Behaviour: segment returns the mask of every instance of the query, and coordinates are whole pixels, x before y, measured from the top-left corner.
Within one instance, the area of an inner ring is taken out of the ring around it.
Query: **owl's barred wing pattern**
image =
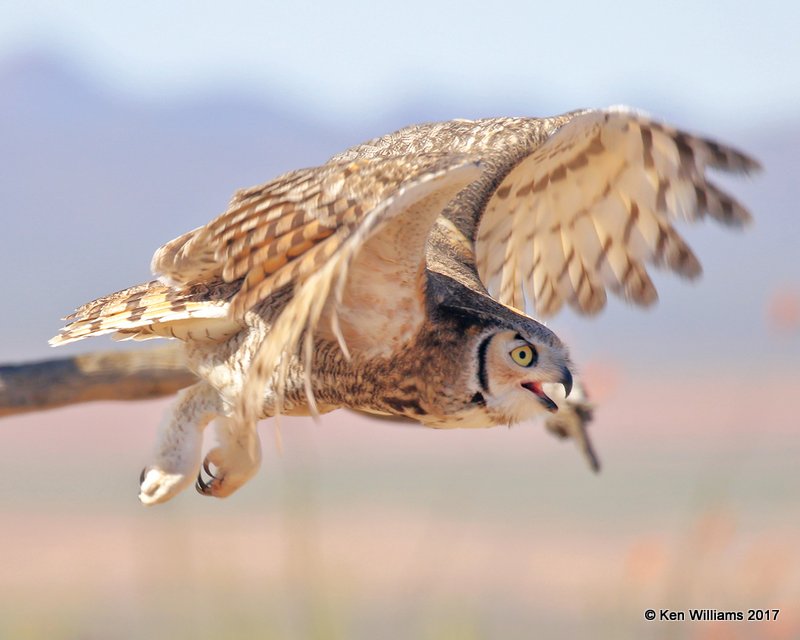
[[[194,282],[217,278],[232,281],[242,277],[261,260],[261,270],[273,273],[310,247],[305,240],[313,240],[315,230],[320,232],[317,241],[330,235],[343,220],[326,213],[336,213],[324,208],[340,199],[344,181],[358,167],[342,165],[308,168],[290,172],[262,185],[238,191],[223,214],[208,224],[172,240],[156,252],[151,263],[152,271],[164,281],[175,286],[184,286]]]
[[[110,334],[117,340],[142,340],[161,337],[198,340],[223,341],[240,330],[243,326],[229,317],[229,299],[234,293],[231,286],[220,283],[214,286],[199,284],[179,291],[156,281],[135,286],[103,297],[83,305],[65,319],[69,323],[49,342],[53,347],[69,343],[91,336]]]
[[[649,305],[658,297],[644,264],[648,262],[671,269],[682,276],[692,278],[701,272],[698,260],[672,226],[677,219],[692,221],[707,215],[728,226],[741,226],[751,219],[745,208],[710,182],[704,173],[707,167],[736,172],[754,171],[760,165],[740,152],[654,122],[634,112],[622,109],[578,113],[513,168],[498,186],[483,213],[476,243],[477,270],[490,292],[503,302],[524,311],[526,300],[542,317],[556,313],[565,302],[585,315],[596,313],[606,304],[606,287],[639,305]]]
[[[424,249],[427,233],[444,206],[466,185],[478,177],[480,170],[475,159],[462,155],[421,155],[410,157],[349,162],[352,173],[342,173],[341,179],[352,176],[341,188],[339,199],[324,202],[323,208],[314,210],[319,214],[335,216],[340,221],[334,232],[315,247],[305,251],[300,260],[270,273],[264,273],[263,262],[255,262],[244,278],[255,276],[242,305],[248,308],[260,300],[278,283],[294,282],[293,297],[282,310],[255,356],[237,413],[244,422],[256,421],[262,404],[261,397],[266,382],[275,374],[279,414],[290,358],[299,356],[303,365],[305,389],[311,413],[317,413],[311,386],[313,337],[324,314],[345,355],[349,349],[337,316],[348,289],[350,269],[373,243],[380,252],[393,242],[399,242],[405,269],[419,276],[424,268]],[[249,227],[247,214],[237,212],[229,224],[210,224],[214,237],[222,239],[223,247],[229,248],[228,237],[237,242],[236,230],[244,227],[256,235],[259,226]],[[383,287],[383,302],[408,297],[422,297],[422,289],[409,285],[399,288]],[[372,344],[392,340],[367,321],[356,327],[362,340],[371,337]],[[250,263],[246,241],[237,254],[224,253],[227,264]],[[411,333],[425,320],[422,313],[405,318]],[[307,244],[301,228],[292,232],[302,247]],[[261,260],[274,258],[267,245]],[[319,220],[306,209],[305,219]]]
[[[263,185],[240,191],[234,197],[228,210],[210,223],[172,241],[157,251],[152,262],[153,272],[172,286],[185,286],[217,277],[229,283],[242,279],[241,289],[232,301],[232,312],[238,317],[285,285],[298,282],[324,265],[350,235],[359,229],[374,209],[391,201],[401,187],[411,185],[466,163],[465,156],[428,154],[392,159],[362,159],[350,162],[329,163],[320,167],[293,171]]]

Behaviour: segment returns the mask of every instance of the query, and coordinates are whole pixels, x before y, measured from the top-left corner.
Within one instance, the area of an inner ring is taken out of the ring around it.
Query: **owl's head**
[[[463,381],[475,403],[483,406],[492,424],[513,424],[539,415],[556,412],[559,406],[544,391],[551,384],[563,384],[565,396],[570,393],[572,386],[571,363],[567,348],[553,331],[526,315],[493,299],[478,285],[469,288],[455,279],[440,273],[429,271],[428,278],[429,314],[438,321],[452,324],[449,329],[470,338],[465,341],[466,353],[459,350],[458,358]]]
[[[553,382],[564,386],[565,395],[569,395],[572,385],[571,365],[566,348],[552,331],[530,319],[526,327],[519,326],[509,329],[498,327],[488,328],[477,336],[474,353],[475,369],[474,385],[496,422],[513,424],[549,412],[558,411],[558,406],[545,392],[543,387]]]

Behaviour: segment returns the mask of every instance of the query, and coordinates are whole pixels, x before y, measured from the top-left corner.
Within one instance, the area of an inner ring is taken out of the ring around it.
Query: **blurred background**
[[[525,637],[662,638],[800,638],[800,434],[796,407],[800,384],[800,226],[796,220],[800,190],[799,5],[772,0],[757,3],[594,3],[495,2],[313,3],[84,2],[26,1],[0,4],[0,217],[2,221],[0,362],[8,364],[115,347],[109,340],[88,341],[54,352],[45,345],[64,315],[83,302],[149,278],[149,257],[160,244],[222,213],[232,192],[300,166],[312,166],[352,144],[414,122],[502,115],[551,115],[581,107],[628,103],[684,128],[716,137],[750,152],[766,166],[758,177],[719,180],[750,208],[757,222],[743,233],[704,224],[682,230],[705,266],[704,277],[691,285],[657,272],[660,304],[645,313],[612,300],[603,316],[589,321],[565,311],[549,324],[568,342],[598,405],[592,431],[604,470],[593,476],[571,443],[554,440],[537,423],[483,431],[439,431],[375,422],[342,411],[312,420],[282,420],[283,453],[276,449],[273,423],[261,424],[266,456],[259,476],[226,501],[211,500],[188,491],[166,505],[146,510],[136,500],[138,481],[167,402],[101,403],[7,419],[0,422],[0,638],[512,638]],[[646,622],[647,609],[781,609],[777,622]]]

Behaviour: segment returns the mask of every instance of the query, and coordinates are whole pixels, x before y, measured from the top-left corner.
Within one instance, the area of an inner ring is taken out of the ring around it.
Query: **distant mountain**
[[[30,52],[0,62],[0,86],[3,90],[3,99],[0,103],[0,114],[6,124],[10,118],[49,118],[56,117],[61,120],[88,119],[100,116],[107,112],[112,98],[88,80],[67,62],[40,52]]]
[[[302,162],[301,156],[323,155],[317,161],[333,153],[343,144],[342,135],[297,115],[291,106],[278,99],[270,104],[253,99],[243,91],[236,93],[210,93],[183,100],[160,103],[139,101],[120,95],[114,87],[101,86],[89,79],[67,61],[39,53],[30,53],[0,62],[0,85],[3,97],[0,108],[3,129],[12,124],[12,130],[67,130],[85,135],[107,134],[110,129],[122,126],[127,129],[136,129],[133,136],[175,134],[205,135],[217,140],[240,136],[258,145],[268,142],[271,148],[287,154],[288,163]]]

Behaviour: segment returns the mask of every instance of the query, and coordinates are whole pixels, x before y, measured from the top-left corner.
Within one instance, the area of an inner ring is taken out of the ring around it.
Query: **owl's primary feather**
[[[583,394],[567,398],[573,382],[567,349],[551,331],[525,314],[526,307],[541,316],[554,315],[565,303],[584,315],[600,312],[610,291],[637,305],[651,305],[658,296],[646,268],[651,264],[690,278],[699,275],[701,265],[674,226],[707,216],[728,226],[741,226],[751,219],[746,209],[708,180],[706,168],[745,173],[759,168],[754,160],[726,146],[679,131],[623,107],[599,111],[578,111],[552,118],[499,118],[412,126],[346,150],[322,166],[291,172],[263,185],[237,192],[222,216],[170,242],[156,252],[151,265],[159,279],[100,299],[78,309],[53,345],[110,332],[121,338],[175,337],[186,342],[188,360],[203,381],[183,393],[160,435],[154,464],[143,473],[140,498],[148,504],[169,499],[200,471],[201,427],[219,417],[221,445],[208,454],[197,484],[200,492],[224,497],[248,479],[261,460],[255,421],[279,413],[321,413],[342,406],[378,414],[410,418],[434,427],[507,425],[549,410],[552,431],[575,435],[594,467],[597,462],[584,430],[591,412]],[[566,388],[556,404],[548,395],[554,382]]]

